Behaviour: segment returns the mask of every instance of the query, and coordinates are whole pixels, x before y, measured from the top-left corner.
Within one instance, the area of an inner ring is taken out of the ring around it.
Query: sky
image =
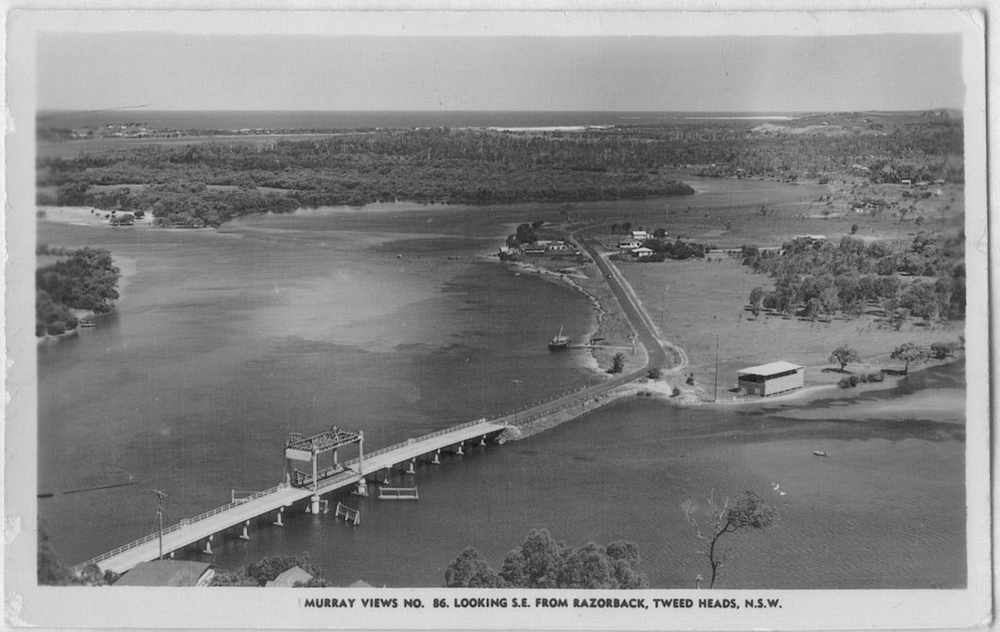
[[[37,108],[85,110],[142,105],[151,110],[380,110],[663,111],[778,112],[961,108],[964,100],[960,35],[900,34],[797,37],[778,36],[638,37],[615,36],[589,37],[426,37],[258,35],[207,35],[123,31],[119,33],[40,33],[37,50]]]

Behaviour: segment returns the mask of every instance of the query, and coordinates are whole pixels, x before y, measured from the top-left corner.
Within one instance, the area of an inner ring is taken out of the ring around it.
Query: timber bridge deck
[[[408,440],[352,459],[323,471],[316,477],[306,476],[301,487],[286,481],[272,488],[249,495],[195,517],[184,520],[162,531],[162,553],[166,555],[192,545],[204,543],[206,552],[210,553],[213,536],[232,529],[240,533],[239,538],[248,538],[247,529],[253,521],[274,515],[273,523],[281,526],[283,511],[299,501],[312,499],[312,512],[318,509],[320,496],[355,485],[362,489],[366,488],[364,481],[400,465],[408,464],[410,474],[418,458],[431,457],[433,463],[438,463],[441,452],[450,450],[461,455],[465,442],[476,441],[484,442],[491,435],[497,435],[508,427],[505,422],[480,419]],[[157,532],[75,566],[77,572],[94,563],[103,571],[125,572],[140,563],[157,559],[160,555],[160,533]]]

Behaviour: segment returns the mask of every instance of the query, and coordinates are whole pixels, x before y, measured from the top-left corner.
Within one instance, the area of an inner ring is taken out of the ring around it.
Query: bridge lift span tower
[[[358,493],[365,493],[363,441],[364,437],[363,430],[356,433],[343,430],[334,425],[329,430],[308,438],[293,432],[285,447],[285,482],[296,487],[311,488],[313,492],[311,499],[311,510],[314,514],[319,512],[320,505],[319,486],[321,481],[345,471],[347,468],[338,462],[337,452],[339,448],[358,443],[358,473],[360,477]],[[332,452],[332,465],[319,469],[319,455]],[[292,461],[311,462],[311,475],[295,468]]]

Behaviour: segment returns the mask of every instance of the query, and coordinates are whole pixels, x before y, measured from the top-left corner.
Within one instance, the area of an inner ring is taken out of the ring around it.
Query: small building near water
[[[804,367],[784,361],[778,361],[767,364],[745,368],[738,371],[738,385],[740,393],[765,397],[802,388],[804,384]]]
[[[138,564],[123,575],[114,585],[119,586],[158,586],[163,587],[208,586],[215,574],[214,566],[208,563],[189,561],[165,560],[156,560]]]

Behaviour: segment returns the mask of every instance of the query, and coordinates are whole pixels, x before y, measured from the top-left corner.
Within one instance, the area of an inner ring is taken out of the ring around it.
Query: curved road
[[[570,240],[589,255],[601,271],[619,302],[643,345],[649,353],[649,360],[647,366],[659,366],[668,372],[677,373],[688,365],[688,358],[683,350],[662,337],[656,325],[645,309],[632,288],[616,266],[607,259],[611,253],[601,255],[585,239],[577,240],[577,233],[597,226],[589,226],[575,230],[570,236]],[[680,360],[675,366],[667,366],[672,360],[666,350],[667,349]]]
[[[602,256],[584,239],[577,240],[577,233],[597,226],[587,226],[572,232],[568,239],[591,257],[610,287],[637,335],[638,341],[647,352],[647,362],[632,371],[615,376],[597,386],[583,388],[573,393],[559,397],[551,401],[517,412],[516,417],[519,426],[542,417],[579,404],[589,399],[600,397],[620,386],[645,376],[651,366],[659,366],[666,372],[677,373],[688,365],[688,358],[683,349],[662,338],[655,324],[630,285],[615,265],[606,259],[611,253]],[[510,422],[516,421],[512,413],[496,420]],[[678,360],[675,365],[671,366],[672,356]]]

